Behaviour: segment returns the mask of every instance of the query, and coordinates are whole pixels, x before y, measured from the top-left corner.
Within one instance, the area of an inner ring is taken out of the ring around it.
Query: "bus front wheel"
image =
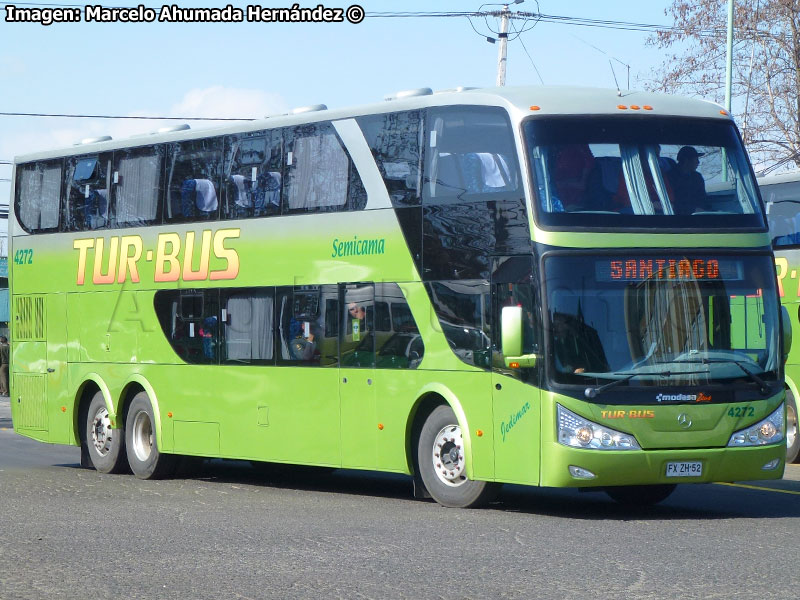
[[[786,465],[796,461],[800,452],[800,439],[798,436],[798,417],[796,400],[791,393],[787,389],[786,400],[787,413],[786,422],[786,436],[787,446]]]
[[[142,479],[158,479],[172,474],[175,462],[174,456],[160,453],[157,443],[155,429],[155,421],[150,401],[145,392],[138,392],[131,402],[126,421],[125,436],[128,461],[135,477]]]
[[[97,390],[90,403],[86,418],[85,443],[91,463],[99,473],[120,473],[126,469],[126,459],[124,434],[122,430],[113,428],[103,394]]]
[[[481,506],[493,498],[499,489],[499,484],[467,479],[465,468],[465,455],[460,427],[453,411],[448,405],[442,405],[433,410],[424,423],[419,436],[417,451],[417,468],[424,484],[431,496],[440,504],[447,507],[470,508]]]
[[[613,499],[621,504],[632,507],[645,507],[654,505],[666,499],[675,489],[677,485],[671,484],[659,485],[623,486],[605,488],[606,493]]]

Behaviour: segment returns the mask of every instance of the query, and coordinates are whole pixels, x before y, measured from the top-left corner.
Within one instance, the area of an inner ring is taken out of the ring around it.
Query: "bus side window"
[[[458,280],[456,281],[437,281],[426,283],[427,290],[435,309],[441,328],[453,353],[465,363],[485,368],[490,367],[491,343],[490,315],[491,307],[489,283],[484,280]]]
[[[772,200],[771,198],[767,200],[769,229],[773,248],[800,245],[800,194],[797,199],[787,199]],[[766,198],[767,192],[764,186],[761,194]]]
[[[473,201],[499,200],[518,197],[520,176],[511,126],[507,115],[502,109],[491,107],[449,107],[429,110],[426,129],[426,147],[423,203],[428,204]]]
[[[375,289],[376,325],[375,329],[376,337],[376,366],[380,368],[401,369],[416,369],[421,363],[424,353],[424,344],[408,304],[400,287],[394,283],[377,283]]]
[[[67,231],[81,231],[101,229],[108,227],[110,214],[109,199],[109,181],[111,162],[111,154],[67,158],[66,163],[65,199],[64,206],[64,226]]]
[[[62,177],[62,160],[58,160],[21,165],[17,171],[17,184],[15,204],[15,213],[20,223],[26,231],[33,232],[56,231],[59,225],[60,202]]]
[[[162,195],[164,174],[163,169],[164,146],[149,146],[147,147],[116,151],[114,155],[112,175],[113,204],[115,208],[114,222],[117,227],[131,227],[161,223],[160,202]]]
[[[393,205],[397,207],[419,205],[421,190],[421,162],[422,110],[411,111],[361,117],[357,119],[378,166]]]
[[[336,336],[329,336],[326,325],[327,319],[324,311],[330,308],[327,299],[336,298],[337,290],[335,285],[303,286],[277,288],[276,297],[276,341],[278,364],[286,366],[312,366],[335,367],[338,363],[338,342]],[[337,306],[333,305],[333,310],[337,311]]]
[[[165,335],[178,356],[184,361],[191,364],[219,364],[219,289],[207,289],[205,290],[178,290],[160,291],[156,293],[154,303],[156,312]]]
[[[191,222],[217,219],[219,214],[219,194],[222,171],[222,138],[209,138],[170,144],[167,161],[166,174],[168,196],[165,208],[167,222]]]
[[[224,332],[224,342],[222,346],[222,362],[229,364],[262,364],[271,365],[274,361],[274,288],[245,288],[247,289],[221,290],[221,321]]]
[[[248,218],[279,214],[283,176],[282,171],[282,136],[280,130],[256,132],[227,137],[225,143],[225,160],[223,190],[223,218]]]
[[[285,159],[286,177],[284,192],[284,213],[341,211],[347,208],[349,174],[349,158],[330,123],[315,123],[296,127],[287,131],[287,150]]]
[[[340,313],[342,317],[339,338],[339,345],[341,367],[375,367],[375,290],[373,284],[365,283],[341,284],[341,292]]]

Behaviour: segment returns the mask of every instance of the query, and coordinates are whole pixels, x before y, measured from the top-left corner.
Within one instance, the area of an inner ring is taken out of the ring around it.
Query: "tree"
[[[774,170],[787,166],[800,167],[800,0],[736,0],[734,10],[734,37],[732,87],[732,111],[739,125],[744,141],[756,164]],[[654,46],[673,51],[646,86],[653,90],[703,97],[723,104],[725,93],[728,0],[673,0],[672,4],[664,13],[674,19],[674,27],[657,33],[648,42]]]

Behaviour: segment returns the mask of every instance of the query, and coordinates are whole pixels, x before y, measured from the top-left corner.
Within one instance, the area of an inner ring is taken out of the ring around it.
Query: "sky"
[[[495,86],[498,46],[485,41],[499,26],[497,19],[435,18],[379,18],[370,13],[495,10],[501,6],[470,0],[360,0],[368,16],[360,23],[86,23],[55,23],[49,26],[5,21],[7,2],[0,2],[0,112],[146,116],[252,118],[281,113],[295,107],[323,103],[332,108],[371,103],[399,90],[426,87],[436,90],[462,86]],[[665,52],[647,44],[649,33],[544,22],[528,23],[523,35],[509,43],[506,86],[562,84],[601,87],[626,87],[639,88],[664,59]],[[159,121],[0,116],[0,205],[9,201],[11,168],[3,162],[33,151],[67,147],[84,138],[107,134],[117,138],[150,132],[170,123]],[[527,0],[511,9],[553,15],[669,25],[668,0],[629,1],[563,0]],[[349,8],[351,4],[337,0],[300,1],[301,7]],[[179,8],[225,7],[227,3],[174,1]],[[259,7],[291,8],[292,2],[278,0]],[[84,6],[72,0],[52,0],[63,6]],[[215,123],[190,121],[192,128],[211,127]],[[145,7],[160,9],[163,4],[142,0]],[[18,8],[35,8],[36,3],[20,2]],[[116,1],[101,6],[134,6]],[[247,7],[247,2],[230,2],[235,7]]]

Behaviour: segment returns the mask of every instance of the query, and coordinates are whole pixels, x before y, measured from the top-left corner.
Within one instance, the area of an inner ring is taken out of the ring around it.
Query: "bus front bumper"
[[[572,448],[556,443],[547,443],[543,449],[541,485],[549,487],[605,487],[610,486],[723,482],[780,479],[783,475],[785,465],[786,447],[785,442],[768,446],[736,448],[607,451]],[[697,475],[698,463],[701,471]]]

